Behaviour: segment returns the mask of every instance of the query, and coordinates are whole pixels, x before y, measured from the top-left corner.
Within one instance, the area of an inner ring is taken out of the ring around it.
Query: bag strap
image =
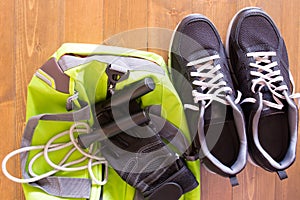
[[[174,146],[178,150],[180,154],[185,160],[189,161],[193,161],[198,159],[198,155],[193,152],[190,145],[191,145],[189,141],[181,130],[175,126],[170,122],[162,117],[161,116],[161,106],[157,105],[154,105],[149,107],[150,118],[155,128],[159,130],[159,134],[161,138],[165,140]]]
[[[95,61],[109,64],[113,70],[119,71],[125,73],[129,70],[142,71],[146,71],[152,73],[156,73],[164,75],[165,74],[164,70],[160,66],[155,63],[145,59],[137,58],[133,57],[129,57],[110,55],[94,55],[87,57],[78,57],[70,55],[63,55],[58,61],[59,66],[60,66],[63,71],[66,71],[75,67]]]
[[[50,57],[55,57],[57,61],[58,60],[64,55],[78,55],[82,56],[101,55],[111,55],[129,57],[134,57],[148,60],[161,66],[165,66],[165,62],[163,58],[159,55],[148,51],[143,51],[139,50],[120,47],[104,45],[94,44],[71,43],[65,43]]]
[[[43,179],[39,181],[32,183],[28,183],[32,186],[40,189],[51,195],[69,198],[89,198],[91,190],[91,183],[90,179],[80,178],[55,177],[54,177],[52,176]],[[22,140],[21,147],[27,147],[31,145],[31,143],[35,129],[37,126],[40,120],[55,121],[75,121],[86,120],[90,119],[90,109],[88,105],[75,112],[52,114],[43,114],[31,117],[27,123],[24,131]],[[29,152],[25,152],[20,155],[22,173],[24,178],[31,178],[26,170],[26,163],[28,158]]]

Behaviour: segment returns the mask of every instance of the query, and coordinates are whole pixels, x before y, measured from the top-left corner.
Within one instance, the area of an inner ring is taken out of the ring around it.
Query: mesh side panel
[[[288,89],[292,90],[290,83],[289,70],[289,63],[287,51],[285,44],[284,43],[281,55],[282,56],[280,62],[280,66],[281,74],[284,78],[285,84],[290,88]]]
[[[285,43],[283,45],[282,52],[282,56],[281,54],[282,58],[282,62],[284,62],[286,66],[289,66],[289,62],[287,49]]]
[[[219,50],[219,43],[216,34],[209,24],[206,22],[200,21],[202,22],[197,21],[199,22],[194,22],[190,23],[185,27],[183,31],[183,35],[181,43],[181,54],[186,58],[192,54],[193,52],[198,51],[204,49],[210,49]]]
[[[278,45],[278,37],[274,28],[270,22],[266,19],[264,17],[258,16],[251,16],[244,19],[241,25],[239,39],[239,43],[243,48],[247,48],[255,45],[262,44],[267,44],[275,49]]]

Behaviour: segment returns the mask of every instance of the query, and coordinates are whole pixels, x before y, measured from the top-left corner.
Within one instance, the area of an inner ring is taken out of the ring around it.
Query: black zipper
[[[100,190],[100,196],[99,200],[103,200],[103,189],[104,189],[103,185],[101,185]],[[105,173],[103,169],[103,164],[101,169],[103,170],[101,170],[102,176],[100,177],[104,177],[105,175]]]

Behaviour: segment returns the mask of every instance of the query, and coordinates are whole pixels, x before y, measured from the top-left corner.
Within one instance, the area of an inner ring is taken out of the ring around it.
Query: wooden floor
[[[274,0],[270,1],[256,0],[141,0],[65,0],[15,0],[7,1],[1,0],[0,5],[0,79],[1,83],[0,90],[0,119],[2,123],[0,145],[0,161],[9,152],[19,147],[25,119],[26,87],[33,74],[62,43],[67,42],[100,43],[137,48],[157,52],[166,59],[171,34],[177,23],[186,15],[192,13],[200,13],[205,15],[213,21],[224,40],[229,21],[236,12],[245,6],[256,6],[261,7],[271,15],[280,29],[285,39],[289,53],[291,70],[294,76],[298,91],[300,91],[300,70],[297,70],[300,60],[300,5],[298,0]],[[295,200],[300,199],[300,146],[298,145],[298,158],[296,162],[288,171],[289,179],[280,182],[277,176],[247,164],[246,169],[238,176],[241,185],[232,189],[228,180],[208,173],[202,168],[202,200]],[[8,200],[15,200],[24,199],[21,186],[6,179],[1,172],[0,177],[0,183],[1,199]],[[9,163],[10,170],[16,175],[20,174],[18,159]]]

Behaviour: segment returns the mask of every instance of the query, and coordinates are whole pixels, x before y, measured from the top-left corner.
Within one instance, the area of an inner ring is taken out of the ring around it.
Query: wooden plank
[[[210,199],[219,200],[229,200],[232,198],[231,191],[232,189],[229,178],[222,177],[216,174],[209,173],[202,165],[201,170],[201,200],[212,200]]]
[[[16,142],[17,146],[20,146],[20,142],[24,127],[27,90],[27,86],[34,73],[55,51],[61,44],[63,32],[63,20],[62,15],[64,8],[63,1],[34,1],[18,0],[16,3],[16,10],[15,17],[16,21],[15,32],[15,64],[16,68],[15,73],[16,97],[15,106],[17,113],[15,120],[15,126]],[[21,188],[18,193],[22,193]]]
[[[104,26],[103,28],[104,44],[124,47],[138,49],[147,49],[147,0],[104,0]]]
[[[274,0],[272,3],[265,1],[260,0],[257,6],[261,8],[271,16],[271,17],[275,22],[277,26],[281,31],[282,29],[282,18],[285,17],[281,14],[277,14],[279,13],[282,13],[282,5],[286,3],[281,0]],[[270,6],[272,5],[277,5],[275,6]]]
[[[300,50],[299,46],[300,40],[299,36],[300,28],[299,29],[300,21],[299,12],[300,6],[298,2],[296,1],[291,1],[287,2],[284,2],[281,8],[282,23],[281,24],[281,33],[284,38],[287,48],[289,56],[289,59],[290,69],[293,75],[297,87],[297,91],[300,91],[300,71],[298,70],[299,60],[299,54]]]
[[[192,0],[187,0],[183,2],[179,0],[170,1],[166,0],[152,0],[148,2],[148,6],[149,10],[148,17],[148,26],[156,28],[149,29],[148,36],[148,50],[159,54],[164,57],[167,62],[170,40],[173,32],[177,25],[184,17],[192,12]]]
[[[288,182],[292,181],[289,179],[281,181],[278,177],[278,179],[276,179],[275,184],[275,196],[274,200],[283,200],[288,199],[288,193],[290,189],[288,187]],[[293,196],[297,196],[297,192],[293,194]],[[289,172],[291,170],[288,170],[288,174]]]
[[[228,25],[231,19],[234,15],[236,11],[237,1],[227,0],[223,0],[215,1],[217,0],[211,1],[203,1],[193,0],[193,11],[194,13],[198,13],[203,15],[210,19],[216,27],[221,37],[223,42],[225,43],[225,39]]]
[[[65,31],[64,38],[64,42],[68,42],[91,43],[101,43],[103,39],[103,0],[96,1],[68,0],[65,3],[65,10],[64,14],[65,18],[65,22],[64,31]]]
[[[3,134],[5,134],[0,141],[1,148],[0,155],[0,161],[2,162],[3,158],[10,152],[17,148],[16,142],[19,138],[16,137],[15,130],[15,100],[5,101],[0,103],[1,116],[0,118],[3,122],[2,127],[4,131]],[[7,178],[3,174],[1,170],[0,187],[2,199],[8,199],[6,200],[15,199],[24,199],[23,197],[21,184],[13,182]],[[7,169],[9,173],[15,176],[20,177],[20,166],[17,157],[10,159],[7,165]]]
[[[290,66],[291,70],[292,73],[295,81],[296,87],[296,91],[300,92],[300,70],[296,70],[297,66],[297,63],[300,63],[300,56],[298,56],[300,51],[300,15],[298,14],[293,14],[293,18],[294,17],[298,20],[293,25],[292,27],[295,31],[295,35],[298,35],[297,39],[297,43],[290,44],[290,43],[287,45],[295,45],[297,46],[297,50],[294,54],[290,55],[290,59],[293,59],[293,61]],[[295,6],[298,11],[299,9],[299,4],[297,4],[293,6]],[[296,38],[295,36],[292,37]],[[299,154],[300,153],[296,154],[299,155]],[[284,16],[283,17],[285,20]],[[288,31],[287,29],[286,31]],[[299,151],[299,148],[298,149]]]
[[[14,1],[1,1],[0,4],[1,9],[0,18],[0,39],[1,37],[0,45],[0,49],[3,51],[0,55],[0,79],[1,83],[0,92],[0,112],[1,110],[0,120],[2,123],[2,138],[0,141],[1,150],[0,153],[0,161],[2,162],[3,159],[8,153],[16,148],[15,126],[14,122],[15,122],[16,113],[15,106],[15,96],[16,92],[14,78],[15,69],[14,54],[14,32],[15,20],[14,15],[15,9],[15,5]],[[3,175],[2,169],[0,175],[0,187],[1,195],[2,199],[22,199],[22,189],[20,184],[11,181]],[[19,169],[16,160],[11,160],[13,161],[8,162],[7,168],[10,173],[14,175],[19,176]]]
[[[259,167],[257,170],[255,178],[256,180],[256,190],[255,195],[256,195],[254,199],[263,200],[271,200],[275,199],[275,193],[276,195],[275,186],[275,180],[279,178],[278,177],[276,173],[271,173]]]
[[[238,176],[239,177],[240,185],[237,187],[233,189],[233,200],[246,199],[255,199],[256,181],[256,174],[257,168],[249,163],[248,163],[246,167]]]
[[[16,12],[16,45],[16,75],[17,97],[17,109],[20,110],[20,117],[23,116],[21,121],[24,122],[24,115],[26,99],[26,88],[34,73],[57,49],[61,44],[63,32],[61,28],[63,24],[62,16],[63,10],[63,4],[58,1],[32,1],[18,0],[16,4],[17,9]]]
[[[299,66],[300,58],[299,60],[300,46],[300,19],[299,12],[300,6],[298,1],[286,1],[282,4],[280,13],[282,21],[281,26],[281,33],[285,41],[287,47],[289,58],[290,69],[293,75],[295,81],[296,87],[296,92],[300,92],[300,73]],[[298,137],[297,154],[296,152],[297,157],[296,162],[287,170],[289,178],[282,183],[284,188],[281,188],[281,194],[277,192],[277,195],[283,195],[288,199],[299,199],[300,195],[299,184],[300,186],[300,172],[299,174],[300,168],[300,163],[299,159],[300,151],[300,142]],[[300,132],[298,128],[298,136],[299,132]]]
[[[4,51],[0,55],[0,77],[1,83],[5,83],[5,87],[0,87],[0,102],[9,101],[14,99],[15,89],[13,80],[14,70],[14,56],[13,54],[14,50],[13,46],[14,42],[14,2],[8,2],[1,1],[0,5],[1,9],[0,18],[0,27],[2,31],[0,31],[0,39],[1,37],[0,48]]]
[[[261,168],[253,165],[248,162],[248,164],[241,174],[238,176],[243,177],[239,180],[241,180],[241,185],[237,187],[239,188],[233,190],[233,200],[245,199],[266,200],[271,200],[275,199],[276,194],[275,189],[275,180],[278,176],[274,173],[272,173],[268,172]]]
[[[31,79],[34,73],[59,47],[62,41],[63,30],[61,28],[63,25],[62,15],[63,11],[63,4],[59,1],[31,1],[19,0],[16,4],[17,9],[16,12],[16,46],[16,73],[17,103],[17,108],[20,112],[17,121],[21,123],[24,122],[27,85]]]
[[[25,118],[26,90],[27,85],[33,74],[63,42],[75,42],[98,43],[104,40],[106,44],[149,50],[161,54],[166,60],[171,35],[178,22],[186,15],[194,12],[203,14],[210,18],[217,28],[224,42],[228,24],[231,18],[238,10],[247,6],[260,6],[269,13],[280,29],[285,39],[289,54],[290,66],[296,85],[296,91],[300,91],[300,70],[296,70],[300,59],[299,55],[300,49],[300,17],[298,13],[300,6],[297,0],[286,1],[278,0],[269,1],[257,0],[190,0],[184,1],[176,0],[172,1],[162,0],[116,0],[86,1],[72,0],[62,1],[57,0],[49,1],[35,1],[17,0],[15,1],[2,1],[0,5],[1,9],[0,18],[1,37],[0,48],[6,51],[0,55],[0,79],[4,86],[0,88],[0,109],[2,113],[0,117],[4,122],[5,140],[0,141],[0,145],[6,147],[1,149],[0,160],[8,153],[19,146]],[[287,171],[289,176],[288,180],[280,181],[275,173],[270,173],[248,164],[244,171],[238,175],[240,186],[231,189],[228,179],[211,174],[202,168],[202,200],[219,199],[225,200],[229,199],[282,200],[298,199],[300,195],[299,187],[300,183],[299,175],[300,163],[298,158],[300,154],[300,143],[298,142],[297,160]],[[22,189],[20,184],[13,183],[7,179],[0,172],[0,189],[3,199],[24,199]],[[19,163],[18,159],[13,159],[9,164],[9,168],[13,174],[20,176]]]

